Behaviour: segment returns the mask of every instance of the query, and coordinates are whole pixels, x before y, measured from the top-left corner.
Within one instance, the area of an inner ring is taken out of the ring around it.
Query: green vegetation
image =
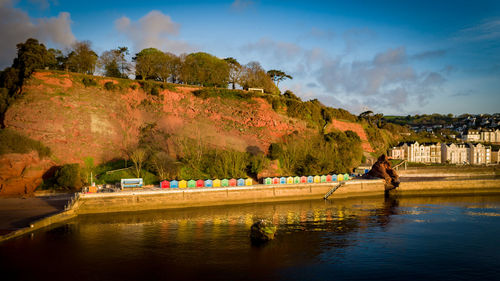
[[[118,88],[113,82],[109,81],[104,84],[104,89],[108,91],[113,91],[117,89]]]
[[[59,70],[68,70],[74,72],[82,73],[87,74],[93,74],[97,65],[98,55],[92,50],[90,41],[81,41],[74,44],[71,52],[67,55],[66,63],[60,66]]]
[[[158,96],[159,94],[159,90],[160,86],[159,83],[157,83],[150,81],[140,81],[139,83],[144,92],[146,92],[146,93],[154,96]]]
[[[305,138],[296,135],[292,135],[285,139],[282,143],[272,144],[269,153],[271,159],[278,159],[283,175],[311,175],[331,173],[340,173],[349,172],[360,163],[362,156],[361,141],[357,135],[351,131],[344,132],[334,132],[323,135],[319,134]]]
[[[293,79],[293,77],[280,70],[276,70],[272,69],[272,70],[267,71],[268,76],[275,82],[276,82],[276,86],[278,87],[280,82],[286,79]]]
[[[214,98],[219,97],[222,99],[230,99],[245,100],[249,100],[253,97],[258,96],[254,93],[248,92],[240,90],[233,90],[217,88],[201,88],[203,89],[193,91],[194,95],[203,99]]]
[[[83,78],[82,79],[82,83],[83,83],[85,87],[97,86],[97,82],[93,79],[89,77],[85,77]]]
[[[129,54],[128,47],[119,47],[116,49],[105,51],[99,58],[98,63],[100,67],[104,69],[104,74],[108,77],[123,78],[127,78],[129,73],[131,69],[131,64],[126,60],[125,55]]]
[[[196,85],[214,87],[227,87],[229,74],[229,65],[223,60],[209,54],[200,52],[187,55],[181,67],[181,79],[189,84]]]
[[[266,95],[265,98],[272,106],[275,111],[284,111],[288,116],[306,121],[311,128],[315,128],[319,130],[323,130],[326,124],[330,122],[334,119],[338,119],[356,122],[357,120],[356,116],[343,109],[339,109],[328,107],[324,105],[316,99],[304,102],[291,91],[287,90],[283,95]]]
[[[402,126],[407,125],[413,126],[414,125],[434,125],[438,124],[439,125],[452,124],[459,120],[460,117],[454,117],[453,114],[442,115],[440,114],[430,114],[432,115],[422,114],[424,115],[404,116],[384,116],[384,119],[388,122],[394,123]]]
[[[11,129],[0,129],[0,155],[10,153],[28,153],[32,151],[37,151],[40,158],[42,158],[50,156],[51,152],[50,148],[45,146],[40,142],[32,139]]]
[[[55,174],[55,180],[57,187],[69,190],[80,190],[83,185],[83,183],[80,172],[80,168],[79,164],[66,164],[61,167]]]

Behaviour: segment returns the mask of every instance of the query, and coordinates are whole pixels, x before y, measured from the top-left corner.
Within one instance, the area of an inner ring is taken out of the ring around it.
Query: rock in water
[[[367,178],[381,178],[386,180],[385,189],[390,190],[395,188],[399,186],[399,177],[394,169],[393,170],[389,161],[388,162],[388,157],[383,153],[374,164],[369,172],[362,177]]]
[[[256,222],[251,226],[251,230],[250,237],[253,242],[261,243],[262,242],[266,242],[270,240],[274,239],[275,233],[276,233],[277,227],[270,222],[271,221],[264,220],[260,220]]]

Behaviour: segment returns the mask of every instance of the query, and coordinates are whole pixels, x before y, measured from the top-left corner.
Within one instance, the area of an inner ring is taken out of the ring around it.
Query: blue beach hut
[[[206,179],[204,183],[205,187],[213,187],[213,181],[209,179],[207,181]]]
[[[172,180],[170,183],[170,188],[179,188],[179,182],[176,180]]]
[[[245,180],[242,178],[241,178],[237,180],[237,186],[245,186]]]

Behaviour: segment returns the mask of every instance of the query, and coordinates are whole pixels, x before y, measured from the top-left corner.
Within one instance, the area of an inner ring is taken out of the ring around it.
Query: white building
[[[500,130],[498,129],[494,130],[490,129],[485,129],[480,131],[480,141],[487,142],[496,143],[500,143]]]
[[[476,130],[468,129],[463,135],[463,140],[467,142],[483,142],[500,143],[500,130],[498,129],[492,130],[494,129],[488,129]]]
[[[443,143],[442,145],[441,143],[441,162],[443,163],[460,164],[468,164],[469,162],[469,148],[464,144],[454,144],[456,143],[447,144]]]
[[[468,143],[469,151],[469,163],[473,165],[479,165],[490,164],[492,160],[491,150],[491,146],[485,146],[479,143],[477,144]]]
[[[463,141],[470,142],[479,142],[481,138],[481,136],[478,130],[474,130],[471,129],[467,130],[463,136]]]
[[[404,159],[410,162],[425,163],[441,163],[441,148],[440,143],[427,143],[419,144],[417,141],[404,143],[390,149],[389,154],[392,158],[397,159]]]

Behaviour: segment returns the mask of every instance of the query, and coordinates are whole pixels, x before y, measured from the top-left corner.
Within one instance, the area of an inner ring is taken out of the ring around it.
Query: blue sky
[[[15,44],[29,37],[38,38],[49,46],[66,49],[76,40],[90,40],[98,53],[120,46],[127,46],[135,53],[146,47],[153,47],[179,54],[184,52],[205,51],[222,58],[232,56],[244,64],[254,60],[260,62],[265,69],[281,69],[295,77],[280,84],[280,90],[290,89],[305,100],[316,98],[329,106],[345,108],[357,114],[364,110],[399,115],[433,113],[500,113],[500,1],[217,1],[124,1],[0,0],[0,36],[7,39],[0,42],[0,67],[8,66],[15,55]]]

